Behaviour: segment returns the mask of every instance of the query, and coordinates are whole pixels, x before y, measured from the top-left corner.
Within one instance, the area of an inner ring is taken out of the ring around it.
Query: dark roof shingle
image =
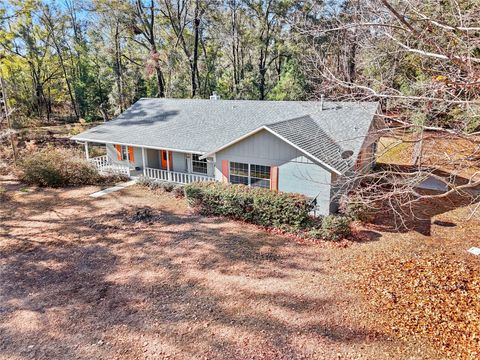
[[[266,127],[294,145],[324,163],[341,173],[346,172],[352,166],[351,159],[343,159],[343,153],[346,151],[330,137],[309,115],[298,118],[284,121],[268,125]]]
[[[183,151],[204,154],[219,148],[263,126],[269,126],[285,133],[303,148],[313,152],[319,156],[324,149],[329,149],[325,159],[332,167],[339,166],[345,168],[334,157],[340,150],[336,147],[353,152],[355,158],[360,149],[379,105],[374,102],[325,102],[322,108],[318,101],[277,101],[231,100],[175,99],[142,98],[113,120],[72,137],[73,140],[103,143],[113,143]],[[323,148],[313,139],[304,134],[314,131],[322,141]],[[295,126],[298,134],[287,130]]]

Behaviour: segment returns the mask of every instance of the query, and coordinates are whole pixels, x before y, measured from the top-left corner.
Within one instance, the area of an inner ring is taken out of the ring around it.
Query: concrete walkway
[[[89,196],[95,198],[103,196],[108,194],[114,192],[121,190],[136,183],[136,180],[132,180],[127,182],[119,184],[113,187],[108,188],[94,193]]]

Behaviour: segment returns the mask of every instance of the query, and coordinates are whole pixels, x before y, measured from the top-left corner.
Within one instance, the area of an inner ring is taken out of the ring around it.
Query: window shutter
[[[270,172],[270,190],[277,191],[278,191],[278,180],[279,168],[277,167],[271,167]]]
[[[135,159],[134,161],[134,150],[133,146],[129,146],[128,148],[129,154],[129,159],[131,163],[134,163]]]
[[[222,169],[223,181],[225,182],[229,182],[229,165],[228,160],[222,160]]]
[[[117,144],[114,145],[116,150],[117,156],[117,160],[122,160],[121,147],[121,145]]]
[[[169,159],[168,157],[169,167],[170,171],[173,171],[173,160],[172,151],[169,151],[168,153]]]

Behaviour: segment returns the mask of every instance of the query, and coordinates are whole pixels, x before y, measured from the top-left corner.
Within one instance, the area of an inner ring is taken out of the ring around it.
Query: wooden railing
[[[89,159],[90,163],[92,163],[100,174],[113,174],[124,175],[130,177],[130,169],[128,165],[118,164],[114,163],[109,159],[107,155],[96,157]]]
[[[90,158],[89,161],[98,169],[107,165],[109,162],[107,155],[102,155],[104,156],[93,157],[95,158]]]
[[[170,171],[159,169],[149,168],[145,168],[144,174],[147,178],[182,184],[186,184],[199,181],[214,181],[214,177],[204,175],[189,173]]]

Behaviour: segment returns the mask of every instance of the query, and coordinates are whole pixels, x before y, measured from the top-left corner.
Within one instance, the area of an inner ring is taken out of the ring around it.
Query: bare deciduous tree
[[[479,199],[480,176],[480,65],[478,15],[480,11],[480,3],[473,1],[450,1],[444,2],[411,0],[405,1],[385,0],[367,1],[346,1],[341,9],[323,6],[312,7],[312,13],[301,23],[292,24],[300,36],[307,38],[311,45],[304,58],[304,65],[316,98],[323,94],[335,99],[362,100],[378,100],[381,105],[381,116],[390,125],[377,130],[377,138],[395,139],[395,147],[405,143],[405,149],[413,148],[416,155],[409,167],[384,166],[371,173],[350,176],[342,192],[354,191],[354,195],[370,206],[386,204],[400,216],[421,200],[447,198],[454,194],[461,194],[475,201]],[[442,146],[462,142],[465,150],[454,156],[442,150]],[[424,181],[437,184],[443,191],[426,193],[417,188]],[[389,151],[388,147],[380,151]]]

